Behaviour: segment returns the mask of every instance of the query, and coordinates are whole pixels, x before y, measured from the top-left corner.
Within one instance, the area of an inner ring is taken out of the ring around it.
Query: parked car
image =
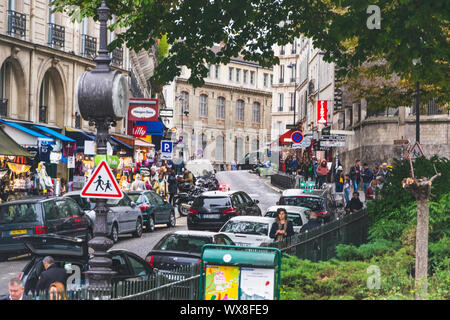
[[[63,195],[63,197],[68,197],[76,201],[81,208],[87,213],[93,210],[95,203],[91,203],[88,198],[81,197],[80,191],[72,191]]]
[[[194,264],[200,266],[201,249],[204,244],[213,244],[234,245],[234,242],[226,235],[214,232],[198,231],[177,231],[166,234],[153,248],[147,255],[145,259],[150,266],[159,270],[172,270],[180,267]]]
[[[68,270],[68,276],[73,273],[75,266],[79,268],[80,272],[80,286],[87,284],[84,272],[89,270],[89,254],[87,241],[79,238],[68,237],[56,235],[26,235],[18,238],[27,248],[31,253],[31,259],[23,269],[19,276],[24,284],[25,290],[25,294],[31,291],[33,292],[43,268],[42,258],[49,255],[53,257],[57,266]],[[118,273],[112,277],[113,284],[125,280],[147,280],[150,276],[154,274],[153,269],[141,258],[135,254],[126,250],[119,250],[116,249],[107,251],[111,255],[112,263],[112,270]]]
[[[217,231],[232,217],[240,215],[244,215],[261,216],[261,210],[258,205],[259,201],[251,199],[249,195],[242,191],[231,191],[227,192],[215,191],[210,191],[203,193],[194,200],[191,207],[188,211],[187,223],[189,230],[206,230]]]
[[[276,218],[278,208],[282,208],[286,210],[288,218],[293,222],[293,226],[295,233],[299,233],[302,226],[308,222],[310,214],[312,210],[308,208],[304,207],[290,206],[270,206],[264,215],[266,217]]]
[[[53,197],[37,197],[24,200],[20,200],[0,204],[0,258],[4,259],[13,254],[17,255],[26,251],[25,245],[14,237],[19,235],[30,235],[47,234],[47,233],[91,239],[93,227],[92,222],[75,201],[69,198]]]
[[[132,233],[134,237],[141,237],[143,229],[144,220],[141,211],[128,195],[125,193],[122,199],[108,199],[107,204],[110,210],[107,217],[107,232],[109,236],[115,244],[117,242],[120,234],[128,234]],[[80,191],[67,193],[64,197],[83,201],[87,200],[89,204],[85,204],[85,208],[89,208],[93,209],[95,204],[88,198],[79,197]],[[96,214],[94,210],[86,210],[86,214],[94,223]]]
[[[275,222],[275,218],[265,217],[240,216],[231,218],[220,230],[220,233],[227,235],[237,246],[259,246],[271,243],[275,240],[269,237],[269,235],[272,226]]]
[[[323,195],[322,191],[316,191],[320,194],[315,194],[308,192],[303,192],[299,189],[285,189],[276,205],[284,206],[288,205],[304,207],[310,209],[316,213],[318,217],[324,219],[325,222],[329,222],[332,217],[332,208],[330,207],[325,195]]]
[[[146,231],[153,232],[156,224],[167,224],[168,227],[175,227],[176,223],[175,210],[173,206],[171,205],[155,192],[153,191],[135,191],[131,192],[126,193],[134,203],[135,202],[137,206],[141,211],[143,219],[143,224],[146,230]]]

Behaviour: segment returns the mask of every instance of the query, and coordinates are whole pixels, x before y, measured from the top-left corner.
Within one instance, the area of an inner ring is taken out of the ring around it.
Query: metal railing
[[[92,37],[85,34],[83,34],[82,37],[82,53],[83,57],[92,58],[96,57],[97,51],[97,39],[96,37]]]
[[[324,224],[319,227],[308,232],[297,234],[287,239],[270,244],[271,247],[279,248],[284,253],[296,256],[301,259],[307,259],[315,262],[328,260],[336,256],[336,246],[339,244],[351,244],[358,246],[367,242],[369,223],[369,218],[366,208],[361,211],[347,214],[331,222]]]
[[[117,283],[109,287],[94,288],[90,287],[83,287],[76,289],[66,291],[66,300],[194,300],[198,299],[200,274],[199,267],[194,265],[189,265],[170,271],[158,271],[147,280],[123,281]],[[50,296],[48,292],[43,292],[37,295],[30,293],[26,296],[30,300],[49,300],[58,299],[58,297]]]
[[[123,63],[123,48],[116,48],[112,51],[111,56],[111,61],[112,65],[120,67],[122,67]]]
[[[8,99],[2,99],[4,98],[0,99],[0,116],[5,117],[7,117],[8,113]]]
[[[12,10],[8,10],[8,35],[11,36],[17,36],[25,38],[26,32],[26,15]]]
[[[65,45],[65,27],[53,23],[49,23],[49,37],[48,44],[51,48],[52,47],[56,46],[61,48],[64,49]]]
[[[282,189],[290,189],[295,188],[297,187],[296,178],[296,176],[278,173],[276,174],[271,175],[271,184]]]

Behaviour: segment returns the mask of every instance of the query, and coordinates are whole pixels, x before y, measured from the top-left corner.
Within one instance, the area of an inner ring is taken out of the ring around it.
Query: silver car
[[[117,242],[120,234],[128,234],[132,233],[134,237],[141,237],[143,230],[143,218],[141,210],[137,206],[129,197],[126,193],[122,199],[111,199],[107,200],[107,204],[110,209],[107,218],[107,232],[109,236],[115,244]],[[70,197],[78,202],[80,201],[84,202],[88,200],[90,205],[88,207],[85,202],[83,208],[86,212],[88,217],[94,222],[95,220],[95,211],[93,210],[95,203],[91,202],[87,199],[80,197],[80,192],[70,192],[64,195],[66,197]]]

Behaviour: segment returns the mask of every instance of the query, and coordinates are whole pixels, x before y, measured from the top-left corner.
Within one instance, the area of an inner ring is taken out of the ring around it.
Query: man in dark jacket
[[[350,168],[349,176],[353,183],[354,192],[358,191],[359,186],[361,178],[361,171],[360,164],[360,160],[356,160],[354,165]]]
[[[364,192],[366,192],[368,187],[369,187],[370,183],[374,178],[373,172],[372,171],[369,167],[367,163],[364,163],[363,165],[363,169],[361,173],[362,179],[363,180]]]
[[[9,294],[1,297],[0,296],[0,300],[29,300],[25,294],[24,293],[24,287],[22,281],[18,278],[12,278],[9,282]]]
[[[67,277],[66,270],[55,265],[54,259],[50,256],[46,256],[43,260],[43,263],[45,270],[40,276],[39,280],[36,287],[37,292],[41,291],[45,291],[49,290],[50,284],[54,282],[62,282],[66,287],[66,279]]]
[[[168,179],[168,189],[170,197],[169,201],[170,203],[170,204],[174,205],[174,197],[178,190],[178,182],[176,177],[175,172],[172,168],[169,176]]]
[[[316,213],[312,211],[310,214],[309,221],[301,227],[300,233],[307,232],[305,231],[310,231],[322,225],[322,222],[318,218]]]
[[[363,207],[363,203],[360,201],[359,196],[359,192],[354,192],[353,195],[352,199],[348,202],[345,208],[346,211],[349,212],[356,212],[362,209]]]

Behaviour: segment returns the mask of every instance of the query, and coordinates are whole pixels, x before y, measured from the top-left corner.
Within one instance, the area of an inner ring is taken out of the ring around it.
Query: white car
[[[299,234],[301,227],[309,221],[309,216],[311,212],[311,209],[305,207],[291,206],[284,206],[281,205],[277,206],[272,206],[267,209],[263,217],[268,217],[275,218],[277,215],[277,210],[280,208],[286,209],[288,217],[293,223],[294,231]]]
[[[271,243],[275,240],[269,237],[270,229],[275,222],[274,218],[255,216],[239,216],[229,219],[223,226],[219,232],[226,235],[238,246],[260,246],[263,244]]]

